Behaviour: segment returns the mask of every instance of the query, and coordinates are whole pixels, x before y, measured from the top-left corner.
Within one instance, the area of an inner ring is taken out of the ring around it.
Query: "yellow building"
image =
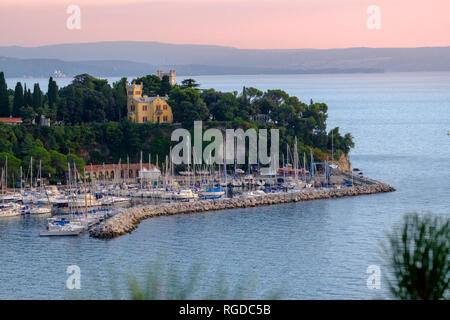
[[[128,118],[137,123],[151,122],[156,123],[173,123],[173,116],[171,107],[166,102],[168,96],[162,97],[158,96],[154,97],[149,97],[143,94],[143,84],[138,85],[133,82],[130,86],[130,84],[126,84],[128,100],[127,104]]]

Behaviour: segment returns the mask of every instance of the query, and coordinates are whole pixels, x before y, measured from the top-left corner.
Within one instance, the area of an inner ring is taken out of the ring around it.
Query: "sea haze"
[[[154,42],[98,42],[94,43],[65,44],[34,47],[22,47],[16,46],[0,47],[0,70],[5,71],[7,77],[19,77],[30,76],[35,77],[48,76],[57,69],[70,76],[88,71],[95,76],[120,76],[124,74],[147,74],[155,68],[175,68],[180,75],[261,74],[351,73],[436,71],[450,71],[450,47],[392,48],[364,48],[328,49],[254,50],[220,46],[190,45],[171,44]]]

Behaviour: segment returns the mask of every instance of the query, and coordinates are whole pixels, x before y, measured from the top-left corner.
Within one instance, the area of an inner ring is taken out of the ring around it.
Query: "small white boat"
[[[194,199],[198,198],[198,194],[194,193],[191,189],[183,189],[181,190],[172,192],[172,198],[176,200],[185,200]]]
[[[113,196],[114,197],[109,197],[105,198],[100,201],[102,205],[110,205],[122,203],[126,203],[130,201],[130,199],[129,198]]]
[[[244,176],[244,182],[245,180],[248,184],[249,181],[253,181],[254,179],[253,175],[252,174],[248,174]]]
[[[58,219],[50,218],[48,224],[47,229],[40,232],[40,236],[73,236],[78,235],[83,231],[87,230],[87,226],[81,223],[63,219]]]
[[[232,186],[235,187],[241,187],[242,185],[242,181],[235,179],[233,179],[231,183]]]
[[[9,217],[21,215],[21,206],[17,204],[13,203],[7,203],[5,204],[0,204],[0,218],[3,217]]]
[[[287,181],[281,184],[283,185],[281,185],[283,188],[292,189],[296,187],[296,183],[292,181]]]
[[[47,214],[51,213],[51,207],[49,206],[41,205],[37,205],[39,206],[32,207],[30,210],[30,214],[36,214],[34,215],[41,214]]]
[[[243,196],[247,198],[251,198],[259,196],[263,196],[267,194],[262,190],[253,190],[255,191],[250,191],[244,194]]]
[[[79,208],[84,210],[85,208],[89,210],[101,208],[102,207],[102,203],[96,199],[92,194],[85,194],[87,195],[81,194],[83,195],[78,195],[74,197],[69,198],[69,197],[60,198],[52,201],[52,212],[56,214],[61,214],[61,213],[65,214],[70,212],[70,208]]]

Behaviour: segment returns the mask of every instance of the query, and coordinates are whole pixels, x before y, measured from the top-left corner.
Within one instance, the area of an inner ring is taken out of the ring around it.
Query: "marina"
[[[118,172],[112,175],[113,179],[91,179],[92,175],[80,175],[77,168],[68,164],[66,186],[46,186],[39,175],[34,183],[31,175],[29,187],[23,187],[21,182],[19,191],[3,188],[0,210],[0,217],[9,217],[21,215],[49,215],[46,228],[40,232],[40,236],[76,236],[88,230],[93,237],[102,238],[110,238],[133,231],[142,219],[163,214],[171,214],[209,211],[321,199],[394,191],[394,188],[380,182],[368,179],[361,175],[341,170],[337,164],[321,163],[314,163],[311,155],[310,171],[305,167],[299,168],[298,159],[293,159],[294,166],[288,162],[273,175],[260,175],[257,168],[246,172],[238,167],[231,170],[224,166],[222,172],[212,166],[196,170],[189,167],[175,175],[172,163],[168,162],[162,174],[157,165],[148,164],[149,170],[144,170],[142,162],[135,178],[131,179]],[[2,186],[7,184],[7,175],[3,175]]]
[[[150,153],[148,163],[143,164],[143,154],[141,150],[139,163],[130,163],[128,156],[126,164],[122,164],[120,159],[118,164],[89,165],[81,169],[73,163],[67,162],[66,181],[65,185],[47,186],[42,176],[42,159],[36,169],[33,165],[33,157],[30,157],[28,172],[24,175],[21,166],[19,179],[11,190],[8,186],[8,157],[5,158],[1,179],[0,218],[4,218],[21,215],[48,215],[46,229],[40,232],[40,236],[75,236],[97,227],[91,235],[100,238],[107,238],[123,234],[135,228],[136,219],[132,219],[132,225],[119,226],[119,231],[114,231],[112,236],[106,231],[110,225],[108,219],[116,215],[126,216],[137,207],[144,207],[143,212],[138,220],[153,215],[158,215],[159,210],[167,209],[170,214],[274,204],[324,198],[393,191],[391,187],[349,172],[350,164],[346,158],[337,162],[315,162],[311,151],[309,164],[304,153],[302,165],[299,160],[296,141],[292,153],[286,144],[286,155],[282,159],[283,166],[269,174],[263,174],[259,166],[236,166],[237,158],[234,159],[234,164],[212,165],[185,165],[182,170],[176,171],[171,150],[163,163],[152,164]]]

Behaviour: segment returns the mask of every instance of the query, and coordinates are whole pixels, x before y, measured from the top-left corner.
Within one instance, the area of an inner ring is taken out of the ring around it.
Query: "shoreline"
[[[89,233],[91,237],[102,239],[110,239],[130,233],[136,229],[141,221],[152,217],[192,213],[253,207],[314,200],[340,198],[352,196],[375,194],[396,191],[392,186],[374,180],[364,179],[366,183],[362,185],[358,186],[344,188],[304,189],[296,191],[281,193],[275,193],[247,198],[231,198],[211,200],[200,200],[192,202],[171,203],[154,206],[132,207],[121,212],[91,229]]]

